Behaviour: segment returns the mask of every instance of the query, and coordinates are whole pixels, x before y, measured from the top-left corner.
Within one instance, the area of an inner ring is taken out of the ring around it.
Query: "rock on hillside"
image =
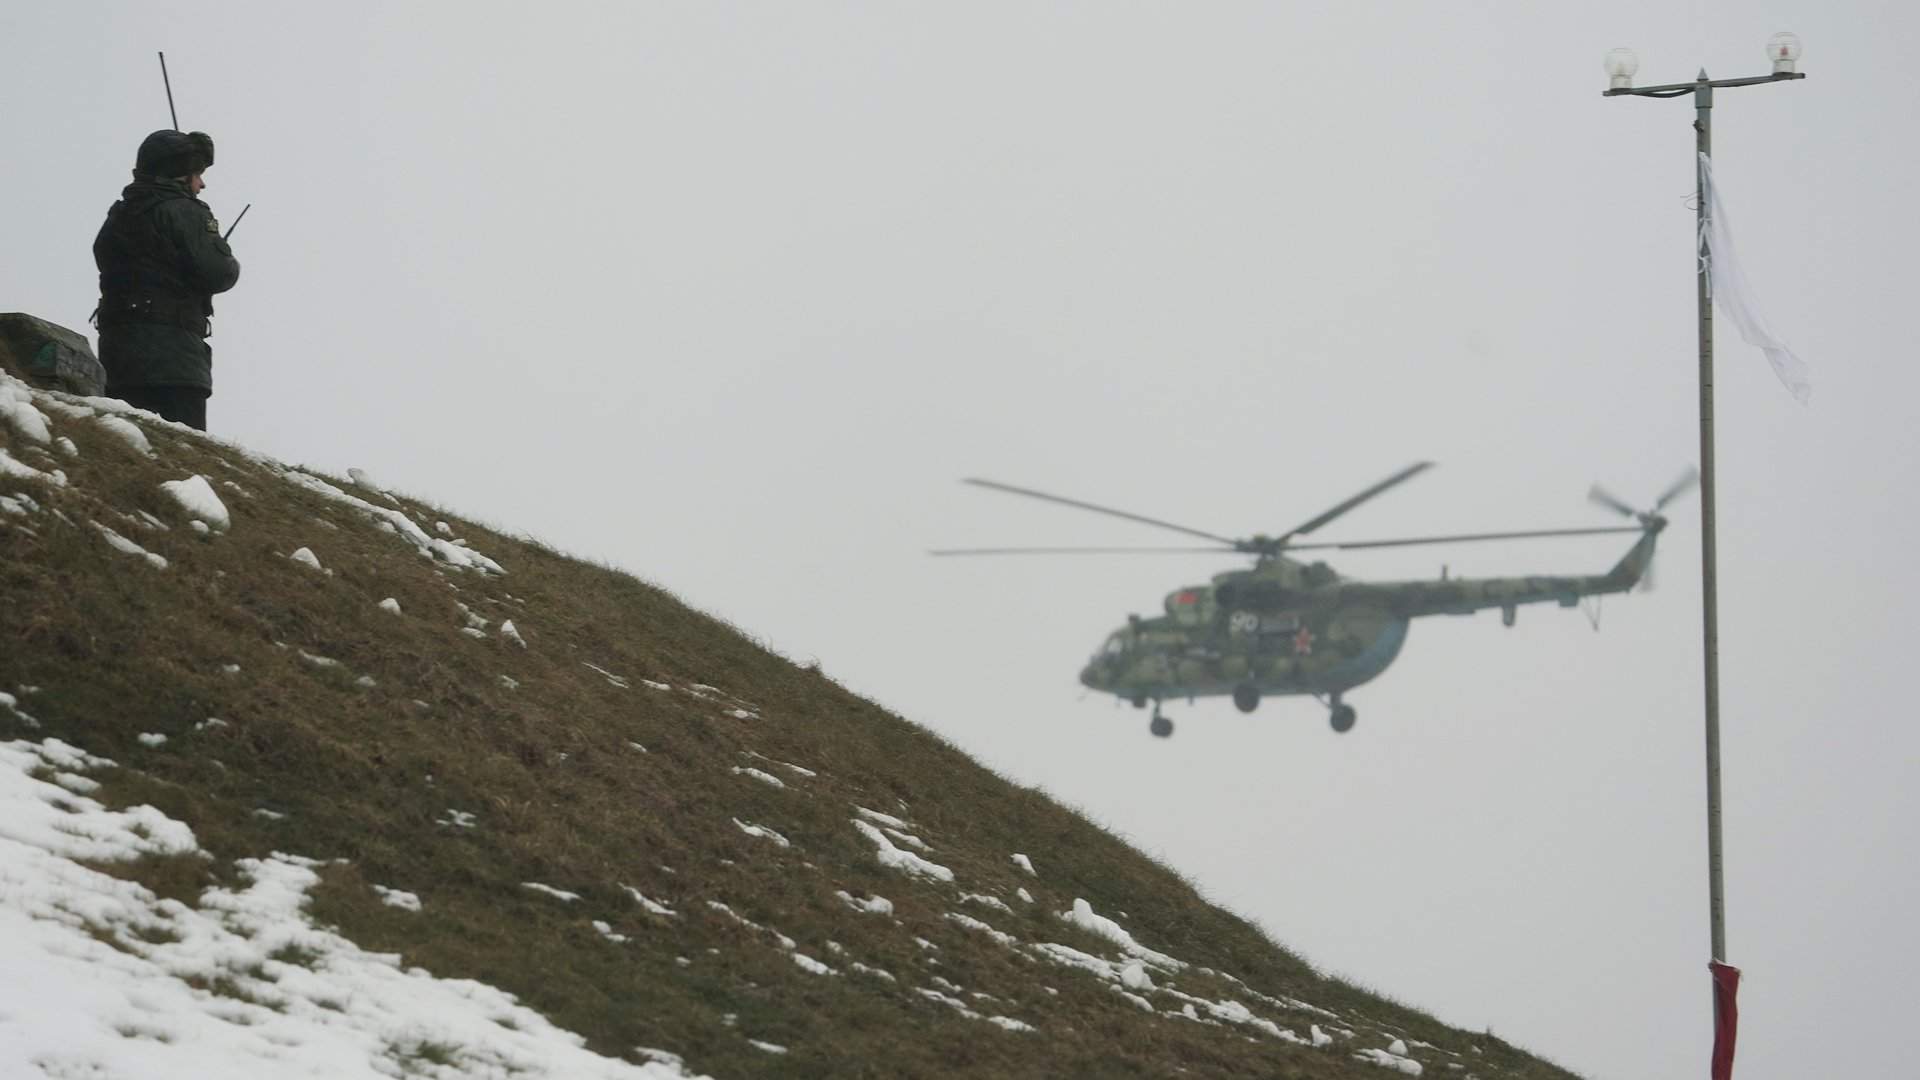
[[[327,478],[105,401],[45,393],[0,373],[0,971],[0,1075],[64,1077],[376,1077],[978,1076],[1567,1077],[1551,1064],[1319,973],[1165,869],[1040,793],[1008,783],[933,736],[642,582],[355,479]]]

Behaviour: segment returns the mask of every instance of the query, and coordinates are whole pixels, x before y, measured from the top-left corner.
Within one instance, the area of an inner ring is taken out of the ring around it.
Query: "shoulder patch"
[[[220,236],[220,228],[217,219],[209,215],[206,222],[206,227],[209,232],[217,236]]]

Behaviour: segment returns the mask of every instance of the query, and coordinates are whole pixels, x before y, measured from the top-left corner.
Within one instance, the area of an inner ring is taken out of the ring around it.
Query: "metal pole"
[[[1711,155],[1711,114],[1713,89],[1703,68],[1694,91],[1696,106],[1696,196],[1697,200],[1696,275],[1698,314],[1700,450],[1702,529],[1705,725],[1710,915],[1712,958],[1724,964],[1726,958],[1719,744],[1720,740],[1717,644],[1717,591],[1716,566],[1712,284],[1706,230],[1708,218],[1705,178],[1699,155]]]

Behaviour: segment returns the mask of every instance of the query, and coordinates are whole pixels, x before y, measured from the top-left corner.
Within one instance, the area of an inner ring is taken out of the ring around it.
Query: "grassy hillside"
[[[1571,1075],[1488,1036],[1449,1028],[1416,1010],[1320,974],[1172,873],[1041,793],[1007,782],[928,732],[845,691],[821,670],[799,667],[655,586],[374,487],[300,471],[144,416],[121,416],[0,380],[0,745],[60,740],[114,762],[59,781],[109,809],[147,805],[190,827],[198,849],[88,864],[195,909],[245,886],[274,851],[316,859],[306,911],[346,939],[444,979],[470,979],[508,992],[603,1056],[637,1064],[679,1054],[688,1071],[721,1077],[1182,1076],[1551,1078]],[[312,954],[284,946],[272,958],[189,978],[190,994],[271,1010]],[[389,1047],[396,1068],[422,1075],[467,1075],[457,1041]],[[112,926],[82,921],[92,936],[131,959],[180,946]],[[231,523],[189,490],[185,501],[161,485],[203,476]],[[12,1060],[0,1009],[0,1073],[19,1074]],[[381,889],[414,894],[420,910],[395,906]]]

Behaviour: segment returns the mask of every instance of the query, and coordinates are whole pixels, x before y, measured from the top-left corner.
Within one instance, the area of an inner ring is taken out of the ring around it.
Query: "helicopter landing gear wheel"
[[[1238,685],[1233,689],[1232,696],[1233,702],[1236,708],[1243,713],[1251,713],[1256,710],[1260,702],[1261,697],[1258,687],[1250,683],[1243,683]]]
[[[1357,719],[1357,712],[1353,707],[1336,701],[1330,711],[1329,721],[1330,725],[1335,732],[1344,734],[1353,728]]]
[[[1173,731],[1173,722],[1160,712],[1156,701],[1149,728],[1152,735],[1161,738],[1170,737]]]

